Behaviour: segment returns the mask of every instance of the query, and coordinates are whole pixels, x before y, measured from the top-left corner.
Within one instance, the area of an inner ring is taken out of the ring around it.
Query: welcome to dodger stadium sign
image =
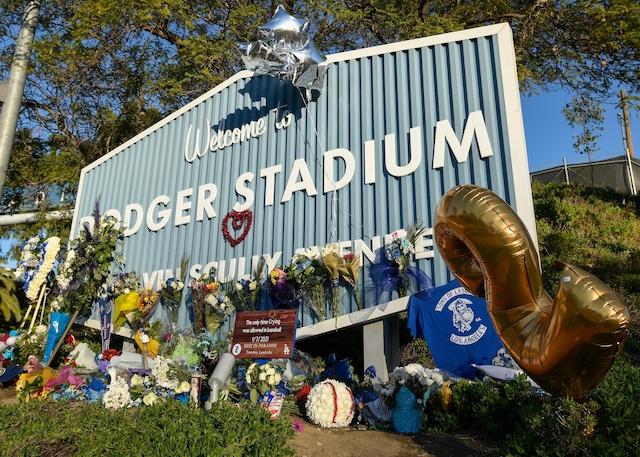
[[[361,257],[361,292],[372,286],[366,271],[382,257],[387,235],[418,220],[429,228],[416,249],[415,264],[439,286],[452,279],[433,247],[431,224],[435,206],[444,193],[457,184],[472,183],[492,189],[516,210],[535,239],[535,228],[511,30],[507,23],[327,56],[324,87],[310,100],[288,81],[243,71],[82,170],[72,231],[76,234],[84,219],[91,216],[96,201],[126,226],[124,249],[127,270],[140,274],[146,286],[158,288],[161,280],[173,275],[183,254],[191,259],[188,281],[216,266],[221,283],[248,277],[261,258],[266,261],[267,271],[278,265],[288,265],[295,251],[338,241],[343,253],[351,252]],[[229,212],[251,210],[252,221],[242,221],[242,239],[233,244],[223,237],[223,224],[230,225]],[[354,299],[343,289],[341,315],[357,310]],[[307,312],[301,316],[303,326],[315,322]],[[179,319],[184,326],[189,317],[184,305]],[[379,305],[368,301],[365,292],[365,307]]]

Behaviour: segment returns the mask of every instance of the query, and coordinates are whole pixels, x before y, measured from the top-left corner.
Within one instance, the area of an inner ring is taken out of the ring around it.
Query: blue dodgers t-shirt
[[[471,364],[481,365],[500,364],[494,359],[505,353],[503,345],[496,332],[488,313],[485,299],[475,297],[456,280],[445,285],[435,288],[430,298],[425,301],[413,295],[409,300],[408,311],[408,326],[414,338],[424,336],[437,367],[459,377],[471,379],[477,371]]]

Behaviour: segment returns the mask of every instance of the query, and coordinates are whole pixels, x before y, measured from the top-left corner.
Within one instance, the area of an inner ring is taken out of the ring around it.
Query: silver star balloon
[[[280,4],[270,20],[258,29],[262,39],[248,43],[237,43],[238,48],[242,54],[242,58],[247,69],[257,74],[275,76],[282,80],[291,80],[294,86],[306,89],[309,98],[311,89],[321,90],[326,72],[326,66],[320,65],[326,60],[323,54],[317,50],[314,44],[306,35],[309,24],[308,20],[300,19],[290,15]]]
[[[299,19],[287,13],[283,6],[279,5],[270,21],[260,27],[260,32],[272,42],[276,48],[281,47],[285,49],[298,48],[302,47],[307,43],[304,39],[304,35],[309,24],[308,20]]]

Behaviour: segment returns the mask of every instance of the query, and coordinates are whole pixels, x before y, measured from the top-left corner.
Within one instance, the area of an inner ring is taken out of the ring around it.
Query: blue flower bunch
[[[161,282],[161,288],[162,294],[165,299],[170,300],[174,302],[179,302],[182,296],[182,292],[184,288],[184,283],[180,278],[171,277],[166,280]]]

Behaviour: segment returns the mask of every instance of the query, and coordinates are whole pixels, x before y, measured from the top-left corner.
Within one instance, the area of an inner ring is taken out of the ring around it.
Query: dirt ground
[[[290,444],[295,451],[298,457],[352,457],[384,455],[386,457],[468,457],[480,455],[486,444],[470,436],[437,435],[422,433],[413,436],[381,431],[366,430],[362,431],[350,428],[326,429],[316,426],[299,416],[291,416],[291,420],[298,419],[304,427],[301,432],[296,432]],[[0,389],[0,402],[9,403],[17,403],[14,389]]]
[[[298,457],[352,457],[384,455],[386,457],[465,457],[478,456],[487,445],[469,436],[438,435],[422,433],[413,436],[381,431],[346,429],[325,429],[315,426],[302,418],[304,428],[302,432],[296,433],[290,445],[295,450]]]

